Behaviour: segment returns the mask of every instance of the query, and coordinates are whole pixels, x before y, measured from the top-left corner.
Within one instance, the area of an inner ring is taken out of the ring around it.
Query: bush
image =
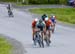
[[[0,0],[0,2],[17,2],[17,0]],[[18,0],[18,2],[22,2],[22,0]]]
[[[29,3],[32,4],[67,4],[67,0],[29,0]]]
[[[24,4],[67,4],[68,0],[24,0],[26,1],[22,4],[26,3]],[[17,0],[0,0],[2,2],[17,2]],[[18,0],[18,2],[22,2],[22,0]]]
[[[29,0],[29,4],[48,4],[48,0]]]
[[[59,0],[59,4],[67,4],[68,0]]]

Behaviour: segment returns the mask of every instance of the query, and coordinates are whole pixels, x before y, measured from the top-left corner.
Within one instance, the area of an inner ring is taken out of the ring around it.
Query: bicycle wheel
[[[50,46],[50,43],[48,39],[44,40],[46,41],[47,46]]]
[[[47,46],[51,45],[50,44],[50,42],[49,35],[48,30],[46,36],[44,40],[45,40]]]
[[[41,43],[39,39],[38,42],[39,47],[41,47]]]
[[[44,46],[43,39],[39,33],[38,32],[37,38],[38,36],[38,42],[39,46],[44,48]]]
[[[41,37],[40,35],[41,44],[44,49],[44,47],[43,37]]]
[[[52,29],[52,33],[54,33],[55,29],[55,24],[54,24]]]

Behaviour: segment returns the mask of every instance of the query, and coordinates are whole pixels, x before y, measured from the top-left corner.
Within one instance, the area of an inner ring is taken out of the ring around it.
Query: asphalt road
[[[56,27],[54,35],[53,33],[51,39],[52,43],[51,43],[50,47],[45,46],[45,48],[41,48],[37,47],[35,48],[33,47],[32,36],[31,23],[33,19],[33,18],[32,14],[25,12],[17,10],[18,9],[13,9],[14,17],[15,18],[9,17],[8,18],[7,10],[5,6],[0,4],[0,33],[12,38],[13,38],[21,42],[26,50],[27,50],[27,54],[75,54],[75,29],[73,28],[68,27],[57,24]]]

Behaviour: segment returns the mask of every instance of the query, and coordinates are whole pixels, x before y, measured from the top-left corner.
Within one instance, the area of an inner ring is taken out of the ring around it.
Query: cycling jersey
[[[32,28],[35,28],[36,26],[36,22],[34,20],[32,23]]]
[[[52,21],[50,20],[46,21],[45,22],[46,26],[46,30],[50,30],[51,29]]]
[[[45,22],[46,26],[50,26],[52,23],[52,21],[50,20],[46,21]]]
[[[44,27],[45,29],[45,23],[44,22],[38,23],[40,22],[37,22],[36,27],[39,28],[42,32],[43,30]]]
[[[54,17],[50,17],[50,20],[54,23],[56,23],[56,16]]]

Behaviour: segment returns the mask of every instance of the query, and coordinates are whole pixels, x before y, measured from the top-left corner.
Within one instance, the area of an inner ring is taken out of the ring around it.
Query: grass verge
[[[45,13],[46,14],[49,16],[52,14],[55,14],[57,18],[57,20],[64,22],[71,23],[71,24],[75,24],[75,8],[41,8],[37,9],[30,9],[29,11],[36,14],[41,14],[41,15]]]
[[[12,46],[7,42],[5,38],[0,37],[0,54],[10,54],[11,52]]]

